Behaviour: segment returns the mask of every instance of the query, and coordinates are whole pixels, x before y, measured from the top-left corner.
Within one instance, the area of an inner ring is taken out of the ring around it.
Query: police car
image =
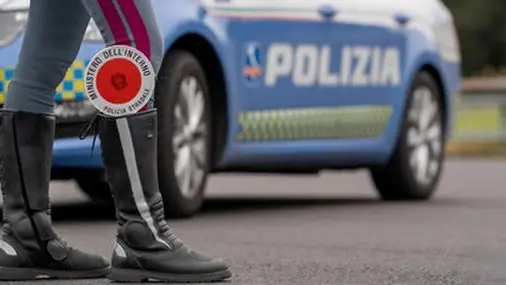
[[[443,169],[445,142],[450,134],[452,122],[451,103],[460,86],[460,52],[451,14],[440,0],[174,0],[152,0],[165,40],[166,52],[157,87],[156,96],[159,113],[159,179],[169,216],[187,217],[197,213],[203,202],[207,175],[212,172],[235,171],[260,172],[299,172],[316,173],[324,169],[369,168],[371,179],[381,198],[388,200],[421,200],[430,198],[436,189]],[[77,59],[58,89],[56,112],[59,122],[54,150],[54,179],[76,179],[81,188],[93,198],[104,199],[110,196],[103,174],[99,146],[91,153],[93,137],[81,140],[77,137],[80,128],[95,112],[83,94],[83,71],[90,58],[103,47],[99,31],[91,22]],[[3,1],[0,17],[0,95],[3,96],[13,72],[23,35],[28,0]]]

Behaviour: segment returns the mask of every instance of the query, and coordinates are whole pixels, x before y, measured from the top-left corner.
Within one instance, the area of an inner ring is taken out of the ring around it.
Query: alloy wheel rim
[[[443,149],[443,129],[442,117],[438,100],[430,88],[423,86],[416,89],[413,93],[413,98],[408,111],[408,122],[407,139],[409,166],[416,182],[422,185],[429,185],[434,182],[440,170],[442,161]]]
[[[183,197],[191,199],[198,195],[205,174],[207,162],[207,147],[206,143],[207,139],[207,124],[204,117],[206,104],[203,89],[198,80],[192,76],[186,76],[180,83],[178,96],[174,111],[173,154],[174,152],[174,168],[179,188]]]

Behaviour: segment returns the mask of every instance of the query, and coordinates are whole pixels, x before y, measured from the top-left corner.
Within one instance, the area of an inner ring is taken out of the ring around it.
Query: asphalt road
[[[191,220],[171,221],[178,235],[194,247],[223,258],[231,264],[234,275],[229,284],[355,284],[429,285],[444,284],[506,284],[506,161],[495,160],[453,160],[448,163],[439,192],[430,203],[387,203],[378,201],[365,172],[327,173],[320,176],[252,176],[222,175],[212,177],[209,186],[209,198],[202,213]],[[54,183],[52,187],[54,222],[59,233],[71,244],[108,257],[112,249],[115,226],[112,209],[92,204],[69,183]],[[85,281],[42,281],[34,284],[109,284],[107,280]]]

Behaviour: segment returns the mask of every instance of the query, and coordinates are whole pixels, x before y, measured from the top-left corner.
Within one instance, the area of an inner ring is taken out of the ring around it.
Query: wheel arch
[[[444,84],[444,80],[441,73],[437,67],[437,66],[429,62],[425,62],[417,67],[411,74],[408,84],[404,92],[405,92],[406,96],[404,96],[401,112],[402,112],[401,117],[395,124],[395,131],[398,135],[402,130],[404,113],[407,112],[408,105],[410,93],[409,92],[412,83],[419,74],[425,72],[429,74],[435,81],[441,93],[440,99],[443,107],[444,126],[445,130],[448,130],[451,123],[451,107]],[[396,137],[391,143],[386,156],[385,157],[387,162],[394,154],[396,149],[399,143],[401,138],[400,136],[396,136]],[[445,131],[445,135],[448,135],[448,131],[447,131]]]
[[[169,54],[177,50],[187,51],[197,58],[203,69],[206,77],[207,84],[209,88],[211,104],[211,121],[212,127],[211,136],[212,152],[211,161],[211,170],[215,167],[220,160],[224,151],[227,139],[229,122],[228,113],[228,104],[225,71],[217,52],[211,43],[204,37],[196,33],[189,33],[181,36],[172,42],[171,46],[166,50],[165,59],[167,59]]]
[[[448,128],[448,125],[450,121],[448,117],[448,114],[450,114],[450,104],[449,99],[446,93],[446,89],[444,85],[443,79],[439,70],[433,65],[429,63],[422,65],[417,73],[418,74],[423,72],[427,72],[435,81],[441,93],[440,99],[442,104],[444,114],[444,124],[445,128]]]

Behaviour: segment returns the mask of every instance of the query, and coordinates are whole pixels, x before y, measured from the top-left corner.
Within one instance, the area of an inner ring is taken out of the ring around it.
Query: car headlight
[[[101,33],[96,24],[93,20],[90,20],[90,22],[86,30],[83,41],[93,41],[102,42],[103,40],[102,34]]]
[[[439,51],[443,59],[447,61],[454,62],[461,62],[461,56],[459,42],[457,32],[452,20],[448,22],[437,25],[434,29],[437,43]]]
[[[431,11],[431,14],[435,20],[433,23],[432,27],[439,52],[445,61],[454,62],[461,62],[461,54],[458,36],[457,33],[452,14],[448,7],[445,5],[443,1],[436,1],[438,2],[433,2],[435,6]]]
[[[0,46],[5,46],[10,44],[23,30],[26,24],[28,16],[28,10],[0,10]]]

